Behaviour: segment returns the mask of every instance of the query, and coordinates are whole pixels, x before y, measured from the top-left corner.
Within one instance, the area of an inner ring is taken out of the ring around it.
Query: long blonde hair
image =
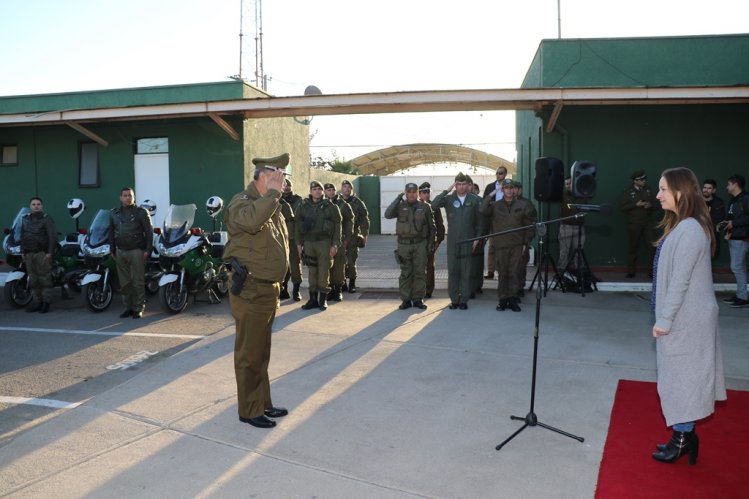
[[[700,191],[700,187],[696,176],[690,169],[683,167],[677,167],[663,171],[662,177],[673,194],[675,203],[675,212],[668,210],[664,211],[664,216],[658,226],[664,230],[663,236],[654,244],[658,245],[682,220],[691,217],[696,219],[710,240],[711,254],[715,254],[716,240],[711,218],[705,201]]]

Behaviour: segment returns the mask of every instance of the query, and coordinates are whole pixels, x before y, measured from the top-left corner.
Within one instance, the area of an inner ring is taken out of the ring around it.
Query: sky
[[[561,38],[596,38],[749,33],[749,0],[712,0],[706,3],[669,0],[632,0],[616,2],[605,0],[466,0],[455,1],[437,0],[262,0],[263,64],[269,93],[280,96],[302,95],[307,85],[315,85],[325,94],[451,89],[519,88],[541,40],[558,38],[558,4],[561,11]],[[240,28],[242,32],[242,77],[255,80],[255,0],[0,0],[0,96],[221,81],[240,73]],[[422,142],[459,144],[515,160],[514,112],[508,111],[332,116],[315,117],[310,125],[312,156],[348,159],[387,146]]]

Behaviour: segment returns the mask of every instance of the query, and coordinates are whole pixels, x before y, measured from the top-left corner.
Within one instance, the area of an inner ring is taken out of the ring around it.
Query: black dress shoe
[[[270,418],[277,418],[282,417],[288,415],[288,411],[286,408],[278,407],[271,407],[264,410],[264,415]]]
[[[467,303],[460,303],[458,306],[459,309],[462,310],[467,310],[468,308]]]
[[[133,310],[129,309],[127,309],[122,313],[121,313],[119,317],[122,318],[126,318],[132,315],[133,314]]]
[[[423,310],[427,309],[427,305],[421,300],[416,300],[414,301],[413,302],[413,307]]]
[[[412,304],[410,300],[403,300],[401,304],[398,308],[400,309],[398,310],[405,310],[411,308]]]
[[[432,294],[431,292],[427,292],[425,295],[425,298],[432,298]]]
[[[276,422],[272,420],[267,418],[267,417],[263,415],[253,418],[244,418],[240,416],[239,420],[244,423],[247,423],[255,427],[262,428],[271,428],[276,426]]]
[[[507,299],[500,299],[498,304],[496,308],[497,311],[504,311],[507,307]]]
[[[447,307],[451,310],[453,310],[458,309],[459,305],[455,303],[449,303],[451,304]]]
[[[142,318],[143,314],[143,312],[141,311],[133,311],[132,314],[132,318],[134,319],[138,319]]]

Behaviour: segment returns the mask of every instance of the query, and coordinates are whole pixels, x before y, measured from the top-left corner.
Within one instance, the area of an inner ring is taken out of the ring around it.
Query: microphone
[[[579,211],[584,212],[599,212],[604,215],[610,215],[612,211],[612,208],[610,204],[593,205],[591,204],[567,204],[567,208],[573,208]]]

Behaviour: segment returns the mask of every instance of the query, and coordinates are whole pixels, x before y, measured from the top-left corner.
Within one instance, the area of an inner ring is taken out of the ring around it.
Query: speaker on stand
[[[543,223],[543,203],[546,203],[546,219],[549,219],[549,202],[560,202],[563,196],[564,184],[564,167],[561,160],[551,157],[540,157],[535,161],[534,197],[539,203],[539,221]],[[538,268],[529,287],[530,292],[538,278],[540,287],[542,279],[544,286],[544,296],[548,290],[549,286],[548,276],[549,272],[549,266],[553,267],[555,279],[561,282],[556,264],[548,250],[548,234],[544,231],[543,235],[539,235],[539,243],[538,252],[540,256]]]

